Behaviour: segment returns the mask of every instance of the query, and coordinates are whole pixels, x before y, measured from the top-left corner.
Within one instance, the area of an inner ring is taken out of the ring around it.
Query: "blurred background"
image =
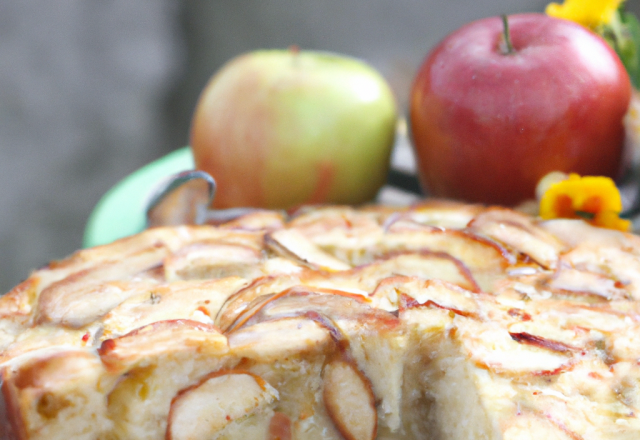
[[[48,261],[64,257],[80,247],[85,223],[96,202],[112,186],[134,170],[188,143],[189,122],[199,94],[212,73],[237,54],[260,48],[283,48],[295,44],[304,49],[323,49],[360,57],[378,68],[390,82],[404,111],[413,77],[428,50],[447,34],[469,21],[497,14],[544,10],[547,0],[359,0],[339,1],[285,0],[112,0],[92,1],[0,0],[0,292],[5,292]],[[639,0],[628,0],[628,8],[639,14]]]

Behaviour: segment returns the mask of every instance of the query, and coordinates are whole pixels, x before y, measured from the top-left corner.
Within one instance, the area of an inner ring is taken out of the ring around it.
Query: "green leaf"
[[[626,11],[621,7],[616,13],[611,23],[601,27],[598,31],[612,47],[619,56],[629,75],[632,83],[636,89],[640,89],[640,23],[634,14]]]
[[[640,88],[640,23],[633,13],[625,12],[621,18],[627,34],[628,40],[627,47],[625,48],[623,64],[625,65],[633,83],[636,88]]]

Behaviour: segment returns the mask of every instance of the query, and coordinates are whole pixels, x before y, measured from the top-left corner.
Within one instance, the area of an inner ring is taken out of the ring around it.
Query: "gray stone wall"
[[[35,0],[17,1],[1,0],[0,5],[0,290],[5,291],[28,275],[30,271],[52,259],[61,258],[81,246],[84,223],[98,198],[121,178],[174,147],[163,116],[167,92],[184,73],[185,50],[179,21],[180,5],[167,1],[128,1]]]
[[[211,74],[229,59],[251,49],[298,45],[303,48],[329,50],[353,55],[369,61],[387,76],[404,107],[413,75],[429,48],[449,32],[471,20],[501,13],[544,10],[545,0],[287,0],[132,0],[18,0],[0,0],[0,292],[5,291],[27,276],[31,270],[53,259],[62,258],[81,246],[83,227],[96,201],[117,181],[141,166],[187,143],[189,122],[198,94]],[[630,6],[637,11],[639,0],[630,0]]]

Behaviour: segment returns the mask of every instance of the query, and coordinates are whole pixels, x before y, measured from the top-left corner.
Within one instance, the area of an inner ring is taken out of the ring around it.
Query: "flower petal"
[[[559,18],[567,19],[578,23],[590,28],[594,29],[603,24],[609,24],[613,18],[615,12],[624,0],[565,0],[563,4],[551,3],[547,6],[545,11],[547,15]]]
[[[607,177],[597,176],[587,176],[581,177],[576,174],[572,174],[565,180],[551,184],[541,197],[540,204],[540,215],[543,219],[564,218],[583,219],[594,225],[614,229],[629,230],[631,223],[618,217],[623,207],[620,194],[613,180]]]

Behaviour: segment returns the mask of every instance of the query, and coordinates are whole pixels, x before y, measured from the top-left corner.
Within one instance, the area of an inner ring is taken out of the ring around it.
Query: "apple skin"
[[[391,148],[394,142],[397,112],[394,96],[383,77],[370,66],[358,60],[325,52],[299,51],[290,49],[257,51],[242,55],[226,64],[210,81],[202,93],[192,121],[191,142],[196,168],[210,173],[217,180],[218,190],[213,205],[219,208],[246,206],[270,208],[288,208],[307,203],[358,204],[372,200],[387,178]]]
[[[431,195],[474,202],[511,205],[534,197],[537,181],[551,171],[575,172],[584,175],[602,175],[616,178],[620,176],[624,134],[623,119],[630,100],[631,88],[629,77],[618,57],[600,37],[578,24],[540,14],[521,14],[508,17],[511,39],[516,53],[505,55],[500,48],[503,30],[501,17],[489,18],[470,23],[447,37],[432,50],[418,71],[411,92],[410,115],[412,136],[422,185]]]

